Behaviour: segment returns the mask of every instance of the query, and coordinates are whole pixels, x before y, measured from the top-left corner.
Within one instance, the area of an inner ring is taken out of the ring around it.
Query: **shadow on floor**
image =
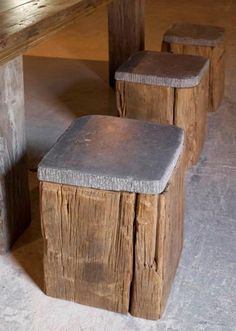
[[[41,232],[40,220],[39,209],[39,191],[37,186],[30,192],[31,198],[31,204],[32,222],[30,226],[13,246],[11,254],[16,261],[24,270],[33,281],[39,288],[43,290],[43,242]]]
[[[59,137],[76,117],[92,114],[112,115],[116,116],[115,94],[108,84],[108,63],[103,61],[93,61],[56,58],[37,57],[27,56],[24,57],[25,89],[26,116],[28,149],[30,169],[36,169],[38,163],[44,155],[57,140]]]

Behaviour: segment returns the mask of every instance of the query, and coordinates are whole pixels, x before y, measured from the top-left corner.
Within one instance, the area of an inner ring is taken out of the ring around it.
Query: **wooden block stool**
[[[183,130],[175,127],[171,126],[105,116],[85,116],[75,121],[39,165],[38,173],[41,192],[41,218],[44,241],[44,260],[45,290],[48,295],[114,311],[150,319],[158,319],[163,311],[177,267],[183,243],[183,216],[184,212],[183,171],[181,152],[183,144]]]
[[[224,29],[220,27],[200,25],[184,23],[177,23],[172,26],[164,35],[163,39],[162,50],[178,54],[185,54],[200,55],[206,57],[210,60],[210,74],[209,97],[210,97],[209,104],[209,111],[216,111],[218,108],[223,98],[224,94],[225,68],[225,52]]]
[[[116,81],[117,104],[120,117],[132,118],[176,125],[185,130],[185,162],[187,167],[197,163],[204,142],[207,120],[208,99],[209,67],[209,61],[202,57],[186,55],[177,55],[169,53],[164,53],[146,51],[136,53],[125,63],[120,67],[116,73]]]

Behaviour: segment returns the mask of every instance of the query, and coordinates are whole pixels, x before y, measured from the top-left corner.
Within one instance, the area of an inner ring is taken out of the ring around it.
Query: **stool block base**
[[[147,85],[124,81],[116,81],[117,108],[120,117],[134,118],[140,120],[150,121],[165,124],[175,125],[185,130],[185,163],[187,168],[197,163],[204,143],[207,126],[208,92],[209,76],[207,72],[202,79],[199,85],[191,88],[175,88],[159,86]]]
[[[183,184],[183,163],[180,159],[165,191],[158,195],[153,195],[106,191],[44,182],[40,182],[41,210],[41,219],[44,242],[44,261],[45,291],[47,295],[113,311],[123,313],[130,313],[135,316],[150,319],[159,319],[164,309],[177,267],[183,244],[184,193]]]

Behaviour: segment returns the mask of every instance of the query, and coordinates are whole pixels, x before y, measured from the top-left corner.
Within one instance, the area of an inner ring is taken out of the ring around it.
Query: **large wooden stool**
[[[209,61],[203,57],[146,51],[135,54],[116,71],[116,77],[117,108],[121,117],[132,118],[170,124],[178,126],[185,130],[185,162],[187,167],[197,163],[204,142],[207,123],[209,68]]]
[[[173,126],[159,125],[151,123],[105,116],[86,116],[75,121],[39,165],[38,173],[41,193],[41,218],[44,243],[44,269],[46,294],[51,296],[123,313],[130,313],[135,316],[151,319],[158,319],[163,312],[177,267],[183,244],[183,218],[184,210],[183,169],[181,155],[183,143],[183,130]]]
[[[210,60],[210,77],[209,94],[210,100],[209,111],[216,111],[218,108],[223,98],[224,94],[225,72],[225,52],[224,29],[220,27],[200,25],[184,23],[177,23],[172,26],[164,35],[163,39],[162,50],[178,54],[185,54],[200,55],[206,57]]]

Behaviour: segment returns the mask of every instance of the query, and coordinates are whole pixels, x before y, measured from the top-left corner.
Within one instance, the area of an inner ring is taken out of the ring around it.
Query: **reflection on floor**
[[[229,0],[222,1],[200,0],[187,1],[163,0],[158,1],[147,0],[147,48],[159,49],[162,32],[174,21],[187,21],[223,25],[227,30],[227,38],[226,97],[218,112],[209,115],[209,125],[208,136],[199,164],[186,174],[186,199],[185,240],[182,258],[164,317],[159,321],[146,321],[47,297],[43,293],[43,278],[42,259],[43,245],[40,232],[40,223],[38,205],[38,184],[35,172],[30,172],[33,223],[16,244],[9,254],[0,258],[0,331],[123,331],[141,331],[172,330],[187,331],[196,330],[225,331],[236,330],[236,244],[236,114],[236,62],[235,58],[236,46],[236,4]],[[24,59],[25,71],[27,121],[27,136],[31,170],[35,168],[41,158],[75,117],[86,114],[104,114],[115,115],[115,103],[114,92],[108,88],[107,61],[106,11],[104,7],[93,15],[53,37],[50,41],[32,50]]]

